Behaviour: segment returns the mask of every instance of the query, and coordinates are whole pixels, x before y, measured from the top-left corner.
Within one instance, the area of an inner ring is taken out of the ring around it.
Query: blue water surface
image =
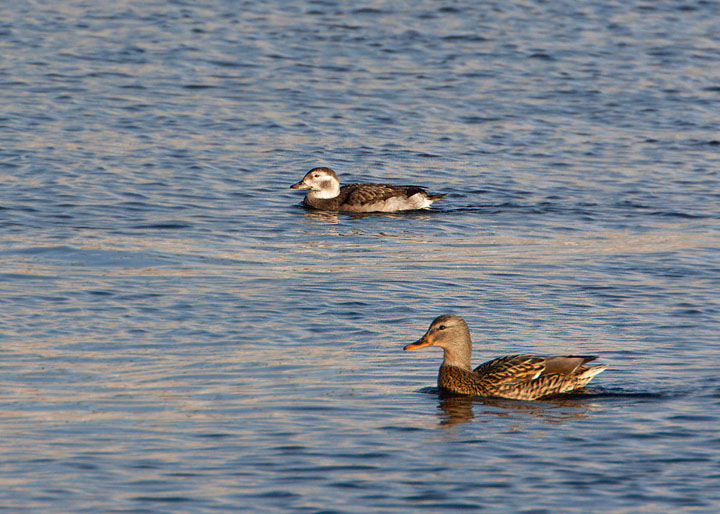
[[[715,512],[720,508],[720,182],[720,5],[715,2],[489,2],[453,1],[385,2],[73,1],[0,3],[0,368],[0,508],[9,512],[467,512],[557,513]],[[433,317],[450,311],[467,319],[475,342],[473,364],[499,355],[524,352],[593,354],[609,367],[582,393],[538,403],[443,397],[434,388],[440,351],[402,352],[402,346],[421,337]],[[313,166],[331,166],[343,180],[422,185],[448,195],[424,212],[360,216],[306,211],[291,185]]]

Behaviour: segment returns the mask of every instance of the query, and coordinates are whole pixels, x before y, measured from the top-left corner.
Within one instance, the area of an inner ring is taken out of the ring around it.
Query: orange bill
[[[409,344],[404,347],[404,350],[410,350],[424,347],[432,345],[432,343],[428,340],[426,336],[423,336],[422,338],[415,342]]]

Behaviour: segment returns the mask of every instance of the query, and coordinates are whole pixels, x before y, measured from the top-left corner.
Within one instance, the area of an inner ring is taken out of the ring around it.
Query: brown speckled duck
[[[606,369],[606,365],[594,366],[584,366],[588,362],[595,360],[597,356],[551,356],[517,355],[500,357],[487,362],[472,370],[471,365],[472,344],[468,327],[463,319],[454,315],[444,315],[436,318],[431,324],[424,336],[416,342],[405,346],[404,351],[429,346],[438,346],[444,349],[444,359],[438,374],[438,387],[444,392],[456,394],[524,400],[533,400],[547,396],[570,392],[583,387],[595,376]]]
[[[421,186],[400,186],[371,183],[359,183],[346,185],[341,187],[337,175],[332,169],[325,167],[318,167],[310,170],[302,180],[289,187],[293,189],[305,189],[309,190],[304,199],[304,204],[309,207],[322,210],[333,211],[360,212],[393,212],[428,208],[436,200],[442,198],[446,194],[430,194]]]

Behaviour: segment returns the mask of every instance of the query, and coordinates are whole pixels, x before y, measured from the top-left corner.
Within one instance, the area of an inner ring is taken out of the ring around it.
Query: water
[[[527,512],[710,512],[720,510],[720,380],[717,375],[720,325],[720,178],[718,171],[720,116],[718,4],[704,1],[610,3],[458,2],[215,2],[98,2],[12,3],[0,6],[0,136],[0,334],[2,373],[0,408],[0,508],[14,512]],[[433,317],[448,311],[466,317],[475,340],[474,363],[510,352],[590,353],[610,367],[583,393],[547,402],[442,399],[434,388],[439,351],[402,352],[402,346],[420,337]],[[331,165],[343,179],[418,184],[449,195],[427,212],[357,216],[307,212],[289,186],[316,165]]]

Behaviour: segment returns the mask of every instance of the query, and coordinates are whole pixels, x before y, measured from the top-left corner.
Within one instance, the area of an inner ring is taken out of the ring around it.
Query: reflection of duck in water
[[[485,417],[491,415],[501,417],[511,417],[515,420],[521,419],[515,415],[526,413],[536,418],[549,422],[560,422],[570,419],[581,419],[589,417],[588,410],[592,410],[592,404],[587,403],[582,396],[562,395],[537,402],[521,402],[500,398],[486,398],[440,393],[438,408],[438,416],[440,420],[440,425],[449,426],[467,422],[478,415]],[[474,413],[473,408],[477,408],[478,412]]]
[[[474,416],[472,409],[473,405],[473,398],[468,396],[446,395],[441,395],[438,406],[442,414],[440,414],[441,418],[440,424],[449,426],[470,421]]]
[[[324,167],[318,167],[309,171],[302,180],[292,185],[290,189],[306,189],[310,190],[304,198],[304,204],[309,207],[322,210],[333,211],[360,212],[393,212],[428,208],[436,200],[442,198],[446,194],[430,194],[421,186],[400,186],[371,183],[361,183],[351,184],[340,187],[338,177],[332,169]]]
[[[405,346],[405,350],[435,345],[444,349],[444,359],[439,371],[438,386],[442,392],[455,394],[525,400],[532,400],[553,395],[570,392],[583,387],[596,375],[605,370],[606,366],[584,366],[588,362],[595,360],[596,356],[551,356],[517,355],[501,357],[487,362],[472,370],[471,365],[471,357],[472,345],[468,326],[462,318],[452,315],[443,315],[434,320],[424,336],[416,342]]]

